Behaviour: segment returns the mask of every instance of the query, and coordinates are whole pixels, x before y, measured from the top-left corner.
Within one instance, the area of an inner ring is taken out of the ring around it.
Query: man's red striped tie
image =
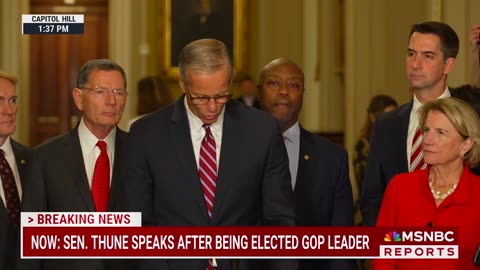
[[[204,125],[206,133],[201,145],[200,153],[199,166],[199,173],[205,200],[208,212],[209,219],[211,220],[213,212],[213,207],[215,195],[217,176],[216,146],[215,140],[212,133],[211,134],[210,125]],[[207,270],[213,270],[214,268],[212,259],[208,261]]]
[[[420,129],[418,127],[412,141],[411,154],[410,158],[409,171],[412,172],[419,169],[425,169],[426,165],[423,160],[422,142],[423,140],[422,134]]]

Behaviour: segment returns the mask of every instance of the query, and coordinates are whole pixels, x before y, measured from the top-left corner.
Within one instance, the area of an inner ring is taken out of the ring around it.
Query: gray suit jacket
[[[96,211],[87,178],[79,139],[77,126],[68,133],[52,139],[33,149],[32,160],[29,164],[22,205],[22,211],[53,212],[67,211],[84,212],[92,212]],[[44,260],[31,264],[22,260],[22,268],[31,269],[76,269],[80,270],[87,269],[128,269],[126,263],[120,263],[116,260],[100,260],[96,259],[80,260],[75,259],[67,260]],[[109,198],[108,211],[126,211],[126,206],[124,188],[120,177],[121,157],[128,134],[118,128],[115,140],[115,150],[114,165]]]
[[[4,203],[0,201],[0,265],[0,269],[16,269],[16,265],[20,255],[20,237],[19,239],[20,234],[19,227],[14,225],[7,213]],[[22,187],[24,187],[26,172],[25,167],[28,160],[30,150],[12,139],[10,139],[11,144],[15,157]]]
[[[223,226],[294,225],[293,197],[291,188],[287,154],[282,139],[278,123],[268,114],[232,101],[227,104],[225,109],[221,151],[212,221],[209,220],[200,181],[191,139],[189,125],[183,96],[174,104],[170,105],[135,122],[131,128],[128,151],[126,187],[130,210],[142,212],[142,220],[145,226]],[[157,261],[143,261],[139,269],[178,269],[203,270],[207,268],[207,260],[159,260]],[[219,260],[219,269],[245,268],[252,269],[246,261]]]

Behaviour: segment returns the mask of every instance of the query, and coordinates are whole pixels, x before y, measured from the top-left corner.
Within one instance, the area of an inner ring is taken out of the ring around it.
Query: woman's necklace
[[[435,199],[436,200],[443,200],[453,193],[455,190],[457,186],[458,182],[453,185],[448,191],[442,194],[440,191],[435,191],[432,177],[433,176],[429,175],[429,186],[433,196]]]

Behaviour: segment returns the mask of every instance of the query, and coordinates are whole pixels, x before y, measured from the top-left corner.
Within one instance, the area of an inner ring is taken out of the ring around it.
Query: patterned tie
[[[199,173],[205,200],[208,212],[209,219],[211,220],[213,211],[213,206],[215,195],[217,177],[216,152],[216,145],[215,140],[212,134],[210,129],[210,125],[202,125],[205,129],[206,133],[201,145],[200,153],[199,168]],[[211,270],[216,269],[212,258],[208,262],[207,270]]]
[[[0,149],[0,175],[4,192],[7,211],[9,217],[13,220],[14,224],[20,224],[20,200],[18,191],[14,176],[12,171],[5,157],[5,152]]]
[[[106,143],[103,141],[98,141],[96,145],[100,148],[101,152],[95,164],[92,183],[92,194],[96,209],[99,212],[106,212],[107,208],[109,196],[110,174],[110,165],[108,155],[106,149]]]
[[[417,128],[416,132],[412,141],[411,153],[410,160],[410,164],[409,168],[410,172],[412,172],[419,169],[425,169],[426,165],[423,160],[422,141],[423,139],[422,134],[420,128]]]
[[[215,198],[215,193],[217,177],[216,146],[215,140],[210,130],[210,125],[204,125],[206,133],[201,145],[200,153],[199,168],[199,173],[205,200],[208,212],[208,215],[210,219],[212,218],[214,198]]]

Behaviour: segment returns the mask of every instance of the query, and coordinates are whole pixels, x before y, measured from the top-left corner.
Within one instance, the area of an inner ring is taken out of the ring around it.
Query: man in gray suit
[[[32,161],[29,167],[23,202],[23,211],[74,211],[78,212],[113,211],[126,211],[124,190],[120,178],[120,157],[128,134],[117,127],[123,112],[127,97],[125,72],[119,65],[108,59],[88,61],[80,71],[77,82],[77,87],[73,89],[72,93],[75,105],[84,114],[78,125],[68,133],[52,139],[34,149],[32,155]],[[112,260],[45,260],[33,263],[32,268],[53,269],[128,269],[127,264]]]
[[[180,71],[179,84],[184,94],[176,103],[165,107],[135,122],[131,129],[128,147],[126,189],[130,210],[141,212],[143,224],[149,226],[223,226],[294,225],[294,213],[287,154],[282,139],[279,126],[275,119],[267,113],[230,101],[230,89],[232,78],[232,63],[225,44],[215,39],[201,39],[190,43],[182,51],[180,58]],[[207,270],[209,260],[158,260],[142,262],[138,269]],[[217,260],[219,269],[253,269],[253,261],[237,260]],[[273,269],[290,269],[288,263],[284,262]]]
[[[17,97],[16,92],[16,86],[17,80],[16,76],[5,70],[0,70],[0,160],[9,164],[0,162],[0,168],[5,168],[8,172],[0,172],[0,196],[1,200],[0,213],[0,269],[16,269],[16,263],[19,258],[19,226],[20,202],[22,195],[22,185],[25,178],[25,168],[27,156],[29,151],[27,148],[16,142],[10,137],[16,130]]]

